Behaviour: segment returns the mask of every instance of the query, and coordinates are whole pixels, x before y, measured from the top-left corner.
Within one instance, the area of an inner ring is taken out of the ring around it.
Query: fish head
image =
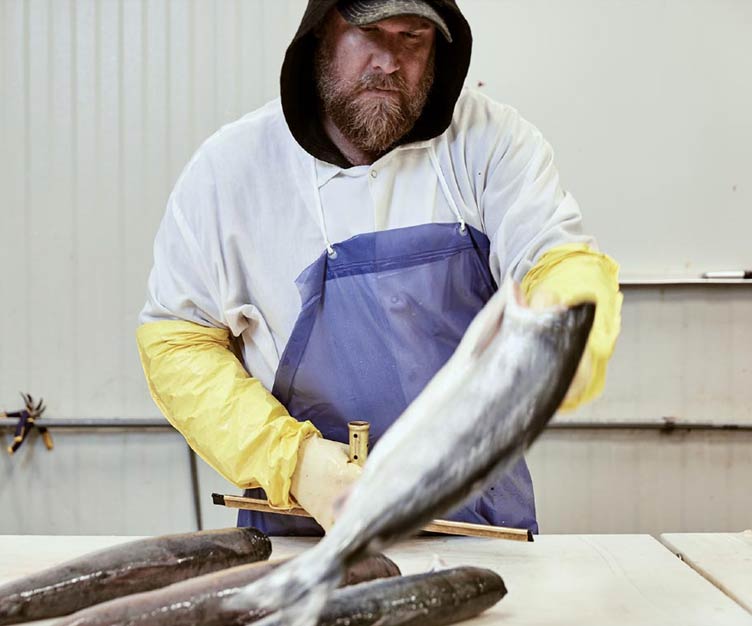
[[[520,443],[517,436],[512,436],[515,431],[522,439],[522,449],[527,448],[559,408],[571,384],[588,341],[595,314],[595,302],[583,302],[569,306],[561,304],[543,308],[530,308],[517,284],[508,276],[502,286],[473,321],[457,350],[470,360],[482,383],[494,390],[501,403],[498,407],[498,418],[507,428],[516,445]]]

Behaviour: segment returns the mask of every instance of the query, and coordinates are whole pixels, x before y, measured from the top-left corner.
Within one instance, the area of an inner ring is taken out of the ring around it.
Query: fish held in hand
[[[320,543],[286,565],[252,584],[227,602],[239,611],[274,610],[290,607],[281,612],[289,624],[314,624],[348,561],[365,553],[378,552],[401,537],[407,536],[438,515],[455,508],[488,483],[501,477],[541,432],[563,400],[585,348],[595,312],[595,305],[587,302],[576,306],[530,309],[520,303],[517,287],[509,278],[470,324],[454,354],[377,444],[333,528]]]
[[[148,538],[122,544],[86,555],[0,586],[0,626],[66,615],[92,605],[122,596],[159,588],[184,579],[247,563],[268,559],[271,553],[271,544],[268,536],[253,528],[230,528]]]

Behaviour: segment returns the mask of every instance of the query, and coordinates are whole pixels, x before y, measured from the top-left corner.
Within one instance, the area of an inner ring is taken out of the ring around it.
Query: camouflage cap
[[[445,21],[431,4],[425,0],[343,0],[337,5],[340,13],[347,22],[354,25],[361,26],[377,22],[381,20],[400,15],[417,15],[427,19],[434,23],[450,44],[452,40],[451,34]]]

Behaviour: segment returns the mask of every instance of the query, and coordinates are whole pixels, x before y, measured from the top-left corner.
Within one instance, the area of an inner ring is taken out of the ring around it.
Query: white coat
[[[147,304],[141,314],[140,323],[176,319],[229,329],[234,337],[241,337],[244,366],[271,391],[278,363],[300,311],[300,299],[295,283],[296,277],[326,250],[325,233],[333,244],[362,233],[436,222],[453,222],[457,220],[444,195],[449,192],[466,222],[487,234],[491,243],[490,269],[497,282],[509,271],[519,281],[547,249],[567,242],[595,243],[582,232],[580,211],[575,200],[561,188],[551,148],[538,131],[509,106],[499,104],[477,91],[463,90],[449,128],[435,139],[400,146],[370,165],[346,169],[315,159],[298,145],[288,128],[278,99],[218,131],[201,146],[183,172],[172,193],[154,245],[154,265],[149,281]],[[315,196],[320,195],[325,225],[323,230]]]

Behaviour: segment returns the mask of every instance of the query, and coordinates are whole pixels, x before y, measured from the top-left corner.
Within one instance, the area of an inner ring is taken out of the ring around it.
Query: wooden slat
[[[669,533],[660,535],[660,540],[665,546],[678,555],[689,565],[704,577],[752,614],[752,529],[739,533]]]
[[[496,538],[514,541],[533,542],[532,533],[525,529],[518,529],[458,522],[446,520],[435,520],[423,527],[423,531],[455,535]],[[212,494],[215,504],[233,508],[305,517],[311,517],[304,509],[298,508],[283,510],[272,508],[266,500],[237,496],[218,494]]]
[[[495,538],[516,541],[533,541],[532,533],[529,530],[467,523],[444,520],[435,520],[423,527],[424,531],[455,535]]]

